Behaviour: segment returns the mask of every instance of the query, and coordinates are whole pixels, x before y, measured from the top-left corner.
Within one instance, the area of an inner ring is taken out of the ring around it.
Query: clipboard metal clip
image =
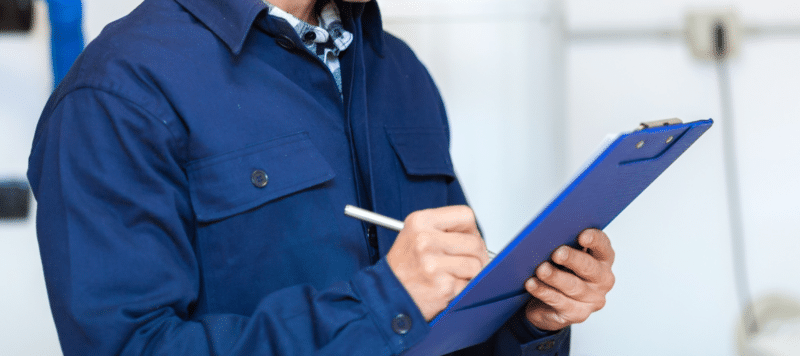
[[[656,127],[668,126],[678,124],[682,124],[681,120],[677,118],[670,118],[672,119],[656,120],[657,121],[642,122],[636,130],[637,131],[642,131],[640,130]]]

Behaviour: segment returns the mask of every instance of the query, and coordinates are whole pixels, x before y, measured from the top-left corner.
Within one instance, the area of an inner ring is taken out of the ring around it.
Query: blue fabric
[[[51,56],[53,68],[54,82],[56,86],[63,79],[75,60],[84,48],[84,42],[82,30],[82,5],[80,0],[47,0],[51,33]]]
[[[356,5],[339,3],[345,28],[355,34],[354,44],[341,54],[344,102],[326,66],[307,50],[287,22],[267,15],[262,0],[146,0],[128,16],[107,26],[79,57],[44,109],[33,143],[28,176],[38,203],[37,229],[48,292],[64,355],[388,355],[399,354],[426,336],[428,325],[383,258],[397,234],[379,227],[374,238],[365,224],[343,215],[345,204],[358,204],[399,219],[418,209],[466,203],[449,158],[449,129],[440,95],[426,70],[402,42],[383,32],[376,4]],[[509,336],[525,322],[513,319],[488,342],[460,354],[484,355],[489,349],[517,355],[537,341],[530,334]],[[411,317],[411,329],[405,334],[394,332],[392,320],[402,313]],[[558,335],[559,345],[569,345],[567,331]]]

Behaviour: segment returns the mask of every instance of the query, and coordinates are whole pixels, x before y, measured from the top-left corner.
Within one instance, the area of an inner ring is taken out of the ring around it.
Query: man
[[[127,17],[109,25],[84,52],[46,106],[35,136],[28,175],[39,203],[37,227],[51,305],[65,355],[150,354],[177,355],[380,355],[399,354],[426,337],[427,324],[489,259],[450,162],[448,126],[440,97],[426,70],[403,43],[382,31],[377,3],[364,1],[321,3],[309,0],[263,2],[259,0],[147,0]],[[572,274],[545,263],[525,286],[536,298],[486,342],[456,353],[462,355],[567,354],[570,324],[581,321],[600,308],[613,282],[613,251],[604,233],[590,229],[579,237],[587,252],[561,247],[552,259],[576,273]],[[345,217],[341,210],[349,203],[405,220],[406,226],[399,234]]]

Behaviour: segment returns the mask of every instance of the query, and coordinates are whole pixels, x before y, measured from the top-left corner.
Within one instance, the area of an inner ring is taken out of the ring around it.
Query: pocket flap
[[[333,170],[310,140],[307,132],[301,132],[243,148],[238,150],[192,162],[187,168],[192,204],[198,221],[212,221],[243,212],[271,201],[331,180],[335,175]]]
[[[447,133],[443,128],[391,128],[387,127],[386,131],[390,142],[401,162],[405,171],[409,175],[423,176],[442,175],[454,179],[455,175],[449,152],[449,141]]]

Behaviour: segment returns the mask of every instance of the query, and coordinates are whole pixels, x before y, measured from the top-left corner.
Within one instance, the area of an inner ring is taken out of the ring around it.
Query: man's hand
[[[465,206],[452,206],[419,211],[410,214],[405,221],[405,226],[396,239],[386,258],[390,267],[421,311],[426,320],[430,320],[445,308],[450,301],[465,288],[468,283],[489,261],[484,242],[480,236],[472,210]]]
[[[614,284],[615,278],[611,270],[614,259],[614,251],[606,234],[596,229],[582,231],[577,242],[583,247],[583,251],[574,249],[568,246],[560,246],[551,257],[553,262],[569,269],[572,273],[557,268],[549,262],[545,262],[537,268],[535,275],[526,282],[525,287],[534,298],[529,303],[526,309],[527,319],[536,327],[543,330],[557,330],[573,324],[585,321],[590,314],[601,309],[605,304],[605,297]]]

